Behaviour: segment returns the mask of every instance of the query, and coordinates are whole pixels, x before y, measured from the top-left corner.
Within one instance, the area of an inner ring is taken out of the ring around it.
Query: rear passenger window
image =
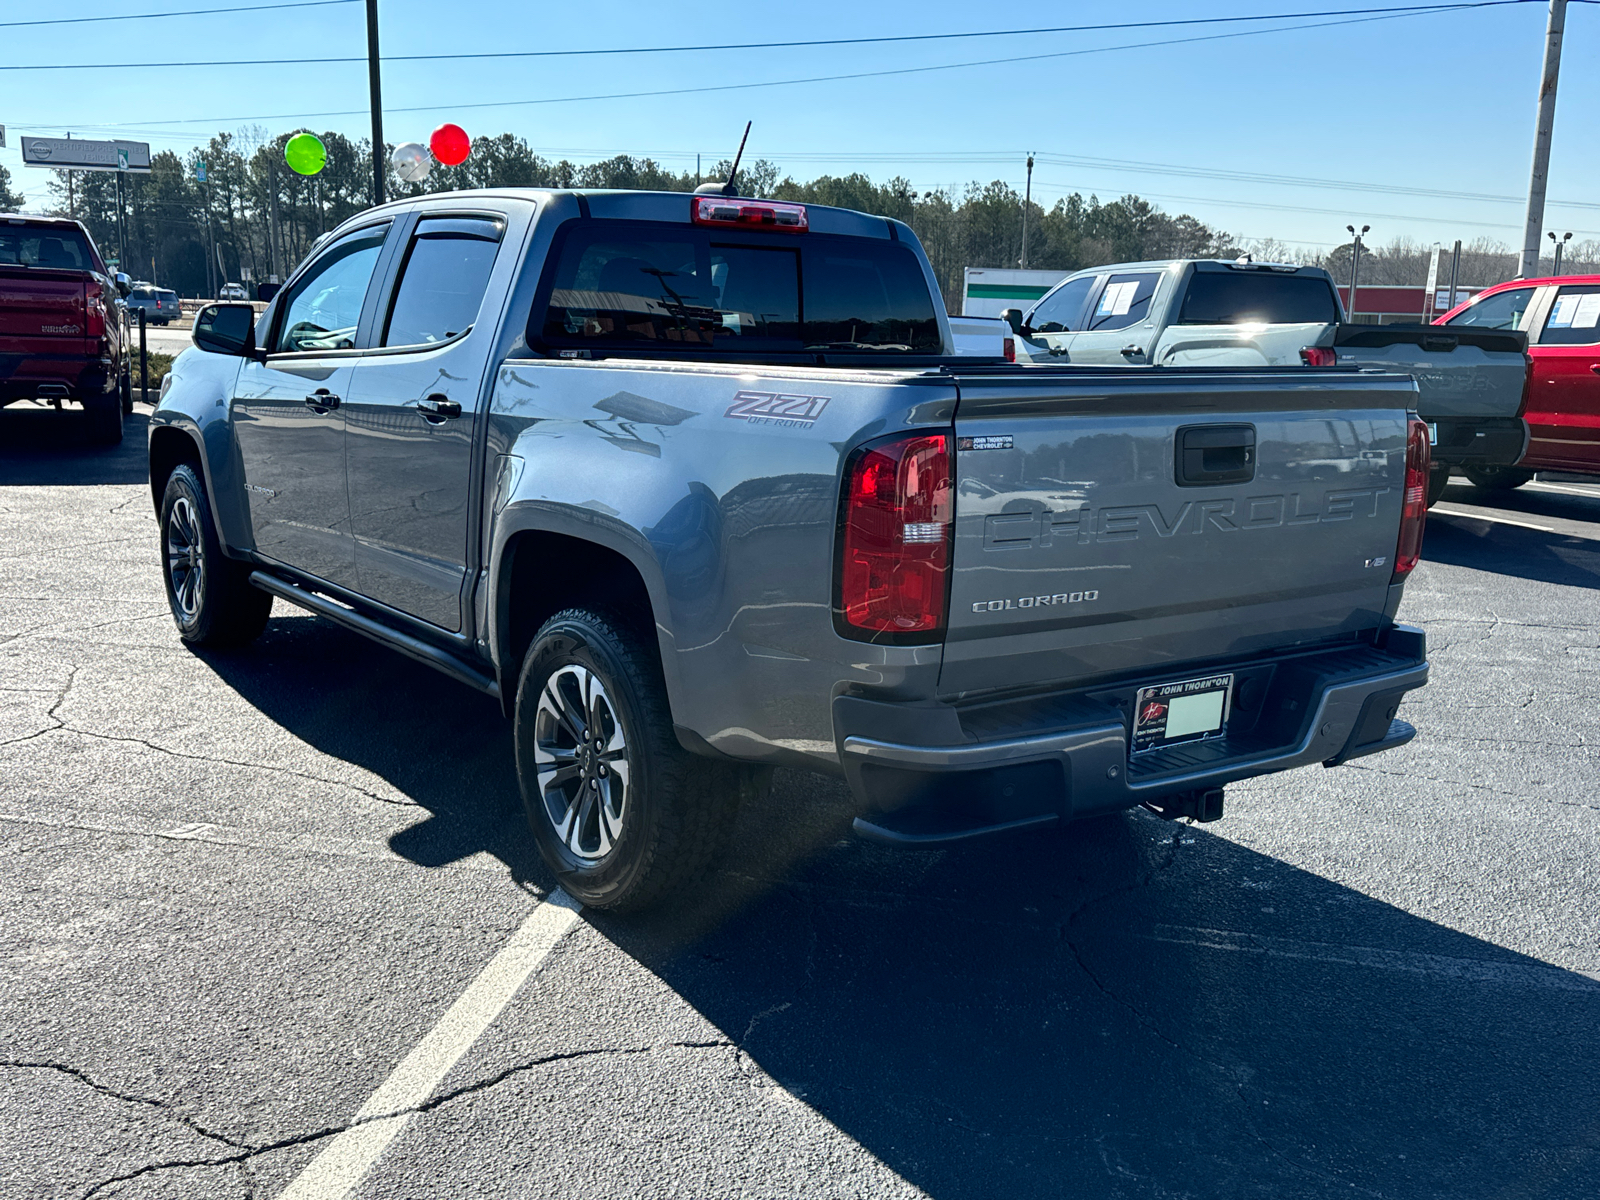
[[[1092,274],[1068,282],[1042,300],[1030,316],[1029,325],[1037,333],[1069,332],[1080,329],[1082,310],[1098,277]]]
[[[1540,344],[1567,344],[1584,345],[1600,343],[1600,284],[1561,286],[1539,340]]]
[[[1090,315],[1086,327],[1090,331],[1108,331],[1132,326],[1144,320],[1149,313],[1149,306],[1160,277],[1158,273],[1128,273],[1111,276]]]
[[[423,346],[444,342],[463,334],[477,321],[504,227],[490,218],[424,218],[418,224],[409,247],[381,345],[388,346]]]

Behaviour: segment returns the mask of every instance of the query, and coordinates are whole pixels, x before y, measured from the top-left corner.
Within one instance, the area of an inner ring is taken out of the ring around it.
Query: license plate
[[[1229,713],[1234,676],[1230,673],[1167,683],[1141,688],[1137,691],[1130,751],[1135,754],[1161,749],[1173,745],[1223,736]]]

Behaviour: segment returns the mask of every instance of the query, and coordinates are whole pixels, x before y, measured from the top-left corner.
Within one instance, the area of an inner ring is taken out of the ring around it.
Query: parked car
[[[1515,465],[1527,445],[1527,425],[1521,415],[1530,368],[1525,337],[1516,331],[1482,328],[1452,329],[1448,336],[1425,326],[1346,324],[1333,279],[1321,268],[1237,260],[1172,260],[1097,267],[1068,276],[1025,313],[1008,309],[1008,318],[1018,331],[1018,361],[1166,367],[1297,366],[1373,368],[1409,372],[1420,386],[1418,409],[1435,440],[1429,502],[1441,494],[1452,466],[1486,472]]]
[[[1041,369],[957,357],[932,270],[911,228],[894,220],[817,206],[706,195],[508,189],[437,194],[378,207],[345,221],[257,319],[248,305],[203,308],[150,424],[149,477],[161,527],[162,573],[179,638],[195,648],[246,642],[263,630],[274,596],[323,615],[498,699],[513,725],[518,775],[534,838],[562,886],[585,904],[632,908],[682,894],[731,829],[735,807],[781,765],[842,775],[857,798],[861,835],[907,846],[1042,828],[1143,803],[1163,815],[1216,818],[1227,782],[1310,764],[1335,765],[1410,741],[1398,705],[1428,678],[1424,633],[1393,622],[1422,541],[1428,444],[1410,377],[1380,372]]]
[[[119,301],[130,287],[127,275],[110,273],[83,224],[69,219],[0,214],[0,407],[25,400],[47,400],[59,409],[64,401],[80,403],[86,412],[90,439],[104,444],[121,441],[123,416],[132,407],[132,388]]]
[[[181,303],[177,292],[147,284],[134,283],[127,297],[126,303],[131,314],[143,309],[147,324],[166,326],[181,317]]]
[[[229,282],[223,284],[219,291],[219,299],[224,300],[243,301],[248,300],[248,293],[241,283]]]
[[[1600,474],[1600,274],[1511,281],[1488,288],[1435,322],[1454,330],[1489,330],[1518,333],[1529,337],[1532,368],[1526,404],[1526,419],[1531,430],[1526,451],[1513,466],[1467,467],[1462,472],[1476,487],[1491,491],[1517,487],[1529,480],[1537,470]]]

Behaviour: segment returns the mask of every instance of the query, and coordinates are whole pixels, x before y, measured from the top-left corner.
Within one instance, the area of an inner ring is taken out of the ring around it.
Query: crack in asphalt
[[[212,763],[244,769],[286,774],[310,782],[344,788],[377,802],[396,807],[420,807],[417,802],[408,798],[387,797],[357,784],[328,778],[281,765],[246,761],[180,751],[140,737],[101,733],[69,725],[58,719],[56,725],[25,736],[0,742],[0,748],[32,740],[50,733],[65,733],[108,742],[138,745],[155,752],[186,760]],[[48,715],[54,718],[54,708],[59,706],[63,695]]]
[[[661,1043],[652,1046],[591,1048],[548,1055],[512,1066],[494,1075],[431,1097],[415,1105],[354,1119],[346,1123],[258,1145],[236,1142],[216,1136],[237,1152],[206,1159],[175,1159],[146,1164],[136,1170],[102,1180],[82,1193],[80,1200],[90,1200],[117,1185],[158,1172],[196,1167],[221,1167],[237,1165],[247,1169],[253,1160],[263,1155],[315,1143],[374,1122],[428,1113],[466,1096],[486,1091],[522,1074],[556,1063],[600,1056],[646,1055],[669,1049],[728,1049],[734,1044],[724,1039],[703,1042],[685,1041]],[[247,1196],[253,1196],[253,1185],[247,1184]]]
[[[201,1137],[221,1143],[235,1149],[248,1149],[246,1144],[204,1126],[180,1110],[171,1102],[118,1090],[95,1079],[82,1069],[47,1060],[25,1060],[9,1059],[0,1061],[0,1069],[29,1069],[53,1071],[74,1079],[96,1092],[123,1102],[157,1109],[176,1120]]]

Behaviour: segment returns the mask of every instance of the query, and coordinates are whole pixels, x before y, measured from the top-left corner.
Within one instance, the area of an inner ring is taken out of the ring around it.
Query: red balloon
[[[431,136],[429,146],[434,158],[439,162],[448,166],[458,165],[469,156],[471,147],[470,139],[462,128],[452,123],[445,123],[434,130]]]

